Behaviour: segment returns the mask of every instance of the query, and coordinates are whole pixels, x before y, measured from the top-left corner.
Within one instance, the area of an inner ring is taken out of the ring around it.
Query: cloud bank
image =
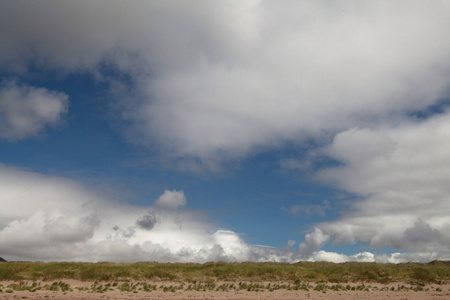
[[[202,213],[179,206],[180,202],[187,203],[183,191],[165,191],[153,206],[134,206],[108,199],[102,195],[85,187],[74,181],[59,177],[49,177],[36,173],[0,165],[0,204],[2,208],[0,216],[0,253],[9,260],[32,260],[59,261],[63,260],[86,261],[141,261],[145,260],[165,262],[178,261],[182,262],[231,261],[245,261],[251,258],[251,248],[234,232],[219,229],[207,223]]]
[[[349,256],[326,252],[308,253],[292,249],[282,249],[248,244],[235,232],[218,228],[208,223],[203,213],[178,206],[160,207],[161,199],[186,199],[182,191],[166,191],[155,201],[155,205],[143,206],[135,206],[109,199],[72,180],[60,177],[50,177],[28,171],[0,165],[0,206],[2,210],[0,217],[0,253],[9,260],[56,261],[108,261],[125,262],[146,261],[169,262],[192,262],[225,261],[230,262],[261,261],[295,262],[303,259],[316,260],[334,260],[345,261],[356,261],[375,260],[371,253],[362,253],[355,256]]]

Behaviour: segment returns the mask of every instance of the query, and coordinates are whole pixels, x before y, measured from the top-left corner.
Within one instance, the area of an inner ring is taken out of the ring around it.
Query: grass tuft
[[[410,263],[402,264],[356,263],[300,262],[295,264],[275,263],[226,263],[222,262],[201,264],[187,263],[162,264],[153,262],[127,263],[59,263],[25,262],[9,262],[0,264],[0,281],[12,281],[18,283],[18,287],[9,289],[23,288],[28,285],[19,283],[29,281],[34,282],[38,281],[53,282],[48,288],[63,290],[71,289],[62,282],[66,279],[73,279],[91,282],[96,282],[94,291],[103,292],[112,289],[119,289],[125,291],[132,291],[136,290],[151,291],[157,288],[144,283],[145,281],[160,282],[178,282],[188,284],[182,289],[197,290],[232,290],[243,289],[255,291],[260,290],[274,290],[282,288],[295,290],[302,289],[312,289],[311,283],[324,284],[330,283],[330,289],[340,289],[344,286],[348,289],[356,289],[355,284],[363,282],[387,284],[394,282],[404,282],[416,287],[432,283],[439,285],[450,281],[450,262],[435,261],[427,264]],[[265,282],[264,286],[256,284],[255,282]],[[281,282],[288,283],[284,286],[278,285]],[[166,291],[176,290],[174,286]],[[6,288],[2,288],[2,292],[6,292]]]

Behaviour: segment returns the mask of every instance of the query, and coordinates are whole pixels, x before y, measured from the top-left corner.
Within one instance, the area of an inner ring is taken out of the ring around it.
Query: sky
[[[206,0],[184,1],[49,0],[33,1],[1,0],[0,5],[0,256],[7,260],[114,262],[155,261],[159,262],[262,261],[290,262],[307,261],[352,261],[394,263],[414,261],[450,260],[450,43],[450,2],[409,0],[369,1],[312,1],[267,0],[215,1]]]

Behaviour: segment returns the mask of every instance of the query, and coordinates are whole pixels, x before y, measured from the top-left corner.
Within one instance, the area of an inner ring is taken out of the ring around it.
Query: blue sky
[[[450,129],[450,43],[446,37],[450,24],[450,6],[445,2],[378,1],[373,3],[302,1],[242,1],[235,3],[204,1],[152,1],[42,2],[2,1],[0,12],[0,256],[9,260],[77,261],[179,261],[183,262],[230,261],[277,261],[292,262],[303,260],[400,262],[450,259],[449,245]]]

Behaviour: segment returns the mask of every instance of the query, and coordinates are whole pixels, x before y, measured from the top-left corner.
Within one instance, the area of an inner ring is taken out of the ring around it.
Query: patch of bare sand
[[[93,300],[118,299],[134,300],[165,299],[182,300],[180,299],[193,300],[207,299],[222,300],[254,300],[269,299],[294,300],[302,299],[321,300],[334,299],[340,300],[347,299],[378,299],[401,300],[450,300],[450,285],[431,285],[423,287],[423,291],[415,291],[411,289],[398,290],[399,286],[411,287],[407,284],[395,283],[388,285],[380,285],[367,283],[366,286],[370,286],[370,291],[360,290],[339,290],[337,291],[329,289],[325,291],[307,290],[289,290],[283,289],[272,291],[265,290],[259,291],[234,290],[226,291],[196,291],[188,290],[164,291],[160,288],[147,292],[142,290],[131,292],[121,291],[117,288],[100,293],[92,291],[93,282],[85,282],[70,280],[63,280],[64,283],[70,284],[72,291],[62,291],[38,290],[32,292],[28,291],[14,291],[11,293],[7,293],[8,287],[13,282],[1,282],[3,285],[0,295],[0,299],[53,300],[68,300],[89,299]],[[39,282],[40,286],[51,285],[51,282]],[[159,287],[162,284],[159,282],[155,284]],[[164,286],[170,286],[166,282]],[[393,286],[394,290],[390,290]]]

